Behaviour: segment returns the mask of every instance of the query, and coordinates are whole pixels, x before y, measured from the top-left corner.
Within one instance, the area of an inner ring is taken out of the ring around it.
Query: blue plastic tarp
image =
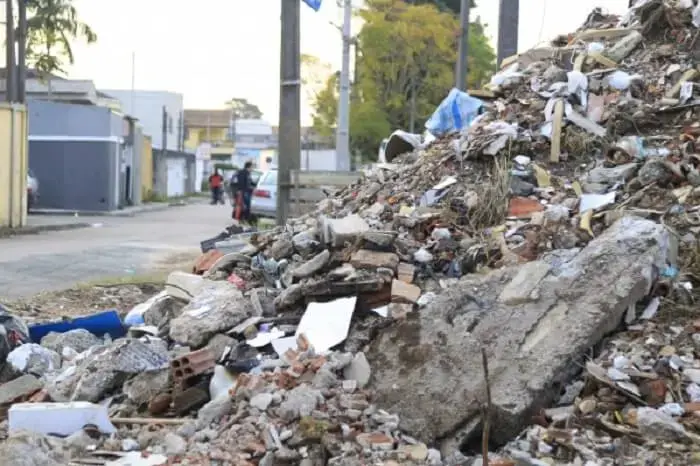
[[[29,326],[29,335],[31,340],[38,344],[44,336],[51,332],[64,333],[71,330],[80,329],[84,329],[99,337],[109,334],[114,339],[122,337],[126,334],[126,330],[116,310],[109,310],[91,315],[58,321],[46,323],[37,324]]]
[[[303,0],[304,2],[305,3],[315,11],[319,11],[319,10],[321,6],[322,0]]]
[[[479,99],[469,96],[469,94],[454,87],[448,95],[440,104],[425,125],[426,129],[435,136],[439,136],[453,132],[459,131],[469,126],[474,119],[479,115],[479,111],[483,106],[483,102]]]

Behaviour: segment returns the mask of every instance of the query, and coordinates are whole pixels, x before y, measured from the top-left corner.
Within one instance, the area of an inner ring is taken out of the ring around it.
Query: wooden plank
[[[361,172],[343,172],[321,171],[298,171],[298,178],[300,186],[321,186],[325,185],[346,186],[357,182],[361,177]]]
[[[605,56],[598,52],[591,52],[587,54],[591,59],[595,61],[601,65],[610,68],[614,68],[619,65],[617,62]]]
[[[300,188],[297,190],[296,188],[293,194],[293,199],[299,199],[304,202],[318,202],[326,198],[325,194],[321,190],[317,188]]]
[[[560,98],[555,104],[553,118],[553,122],[551,140],[551,145],[550,162],[559,162],[561,150],[561,134],[563,122],[564,108],[564,102]]]
[[[610,39],[628,35],[628,34],[636,29],[630,28],[610,28],[608,29],[593,29],[585,30],[575,36],[574,40],[571,42],[575,42],[580,40],[587,41],[585,40],[599,39],[603,38]]]
[[[700,74],[697,69],[691,68],[685,72],[680,78],[676,84],[668,91],[665,97],[670,99],[678,96],[681,87],[685,82],[690,81],[694,81]]]

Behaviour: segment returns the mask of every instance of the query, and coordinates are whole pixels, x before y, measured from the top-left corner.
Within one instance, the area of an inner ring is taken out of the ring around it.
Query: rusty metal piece
[[[180,416],[186,414],[191,411],[199,408],[208,402],[210,399],[208,388],[204,387],[200,384],[189,388],[175,395],[173,399],[173,405],[176,415]]]
[[[153,415],[160,415],[168,411],[172,402],[172,396],[166,393],[162,393],[155,396],[149,401],[148,408],[149,413]]]

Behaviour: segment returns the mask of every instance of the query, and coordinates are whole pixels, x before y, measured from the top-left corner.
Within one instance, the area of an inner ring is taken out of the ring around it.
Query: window
[[[266,186],[270,186],[277,185],[277,172],[276,170],[272,170],[267,172],[261,180],[259,184],[262,185]]]

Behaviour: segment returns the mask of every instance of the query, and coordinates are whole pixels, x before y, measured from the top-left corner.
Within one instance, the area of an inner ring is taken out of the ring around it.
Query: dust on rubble
[[[162,283],[155,283],[87,285],[65,290],[41,293],[32,297],[11,302],[3,302],[13,313],[29,322],[36,321],[47,321],[58,318],[81,316],[108,309],[116,309],[123,313],[134,307],[162,289]]]

